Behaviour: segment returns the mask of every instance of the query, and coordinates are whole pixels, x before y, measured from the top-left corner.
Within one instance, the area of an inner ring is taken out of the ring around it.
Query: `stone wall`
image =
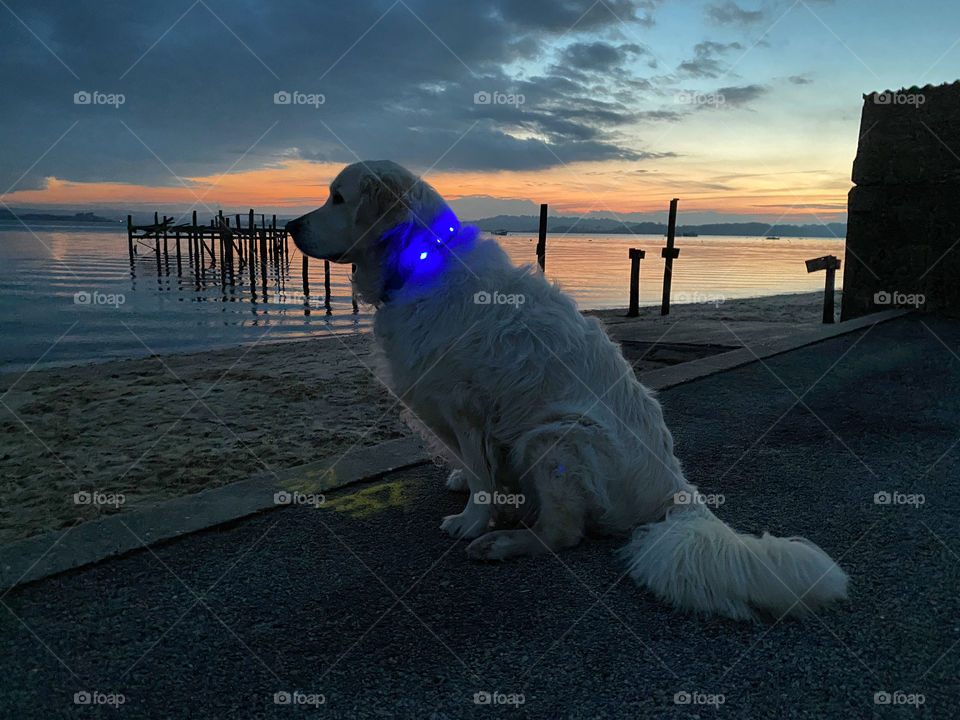
[[[901,305],[917,306],[919,310],[960,316],[960,127],[960,81],[950,85],[932,86],[865,95],[860,128],[860,140],[851,178],[856,186],[849,192],[847,238],[841,316],[843,320]]]

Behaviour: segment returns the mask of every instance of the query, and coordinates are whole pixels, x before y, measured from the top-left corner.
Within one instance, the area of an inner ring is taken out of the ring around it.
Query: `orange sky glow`
[[[425,177],[448,201],[467,196],[489,196],[508,199],[523,198],[549,203],[552,209],[566,214],[593,211],[636,212],[662,212],[672,197],[681,197],[686,211],[719,210],[727,214],[753,214],[780,215],[798,222],[831,221],[841,219],[846,210],[847,179],[815,173],[759,172],[731,178],[713,174],[705,181],[703,169],[677,164],[637,171],[635,163],[598,163],[579,163],[537,171],[455,172],[431,172]],[[148,186],[107,182],[72,182],[50,177],[44,189],[16,191],[0,197],[8,205],[31,206],[54,205],[178,205],[225,208],[267,207],[296,210],[315,207],[325,202],[329,181],[343,168],[342,164],[324,164],[299,160],[285,160],[272,166],[224,175],[185,178],[182,183],[169,186]],[[714,189],[722,181],[724,189]]]

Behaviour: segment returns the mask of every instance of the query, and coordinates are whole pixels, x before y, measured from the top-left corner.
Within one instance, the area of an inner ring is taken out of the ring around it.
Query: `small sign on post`
[[[835,276],[836,270],[840,268],[841,262],[836,256],[828,255],[805,261],[806,268],[808,273],[824,270],[826,271],[823,316],[822,322],[826,324],[830,324],[834,323],[834,306]]]
[[[639,290],[640,260],[645,257],[645,251],[637,248],[629,248],[629,257],[631,261],[630,282],[630,299],[629,308],[626,317],[637,317],[639,310]]]

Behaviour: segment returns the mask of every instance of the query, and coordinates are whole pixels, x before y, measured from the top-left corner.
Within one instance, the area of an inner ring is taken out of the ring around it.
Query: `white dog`
[[[377,307],[373,329],[388,366],[389,384],[416,417],[457,461],[447,486],[456,489],[465,481],[472,494],[463,512],[443,520],[442,528],[455,537],[474,538],[466,550],[475,559],[496,560],[575,546],[587,530],[633,535],[621,552],[634,579],[676,606],[744,619],[767,615],[800,615],[846,595],[847,576],[820,548],[805,539],[737,534],[715,516],[684,477],[658,402],[640,382],[598,321],[583,316],[572,301],[534,269],[514,266],[496,241],[479,238],[475,228],[462,226],[434,188],[392,161],[350,164],[333,180],[326,205],[287,224],[299,250],[312,257],[357,265],[353,283],[360,297]]]

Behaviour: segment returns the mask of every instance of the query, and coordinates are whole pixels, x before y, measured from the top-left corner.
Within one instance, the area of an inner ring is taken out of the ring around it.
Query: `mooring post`
[[[630,294],[629,307],[626,317],[637,317],[639,312],[640,263],[641,259],[645,258],[645,251],[637,248],[630,248],[628,252],[631,261],[630,280]]]
[[[538,263],[542,272],[545,271],[545,259],[546,237],[548,209],[548,204],[544,203],[540,205],[540,215],[538,241],[536,249]]]
[[[306,299],[310,293],[309,289],[308,270],[308,257],[304,253],[302,256],[302,279],[303,293]]]
[[[831,324],[835,322],[834,315],[835,272],[841,267],[841,262],[837,257],[830,255],[829,255],[805,261],[806,268],[808,273],[824,270],[826,271],[824,301],[822,322],[825,324]]]
[[[665,260],[663,290],[661,311],[661,315],[669,315],[672,275],[673,260],[677,258],[680,250],[674,247],[676,226],[676,220],[678,199],[676,198],[671,200],[670,205],[667,236],[667,246],[661,250],[661,255]]]

